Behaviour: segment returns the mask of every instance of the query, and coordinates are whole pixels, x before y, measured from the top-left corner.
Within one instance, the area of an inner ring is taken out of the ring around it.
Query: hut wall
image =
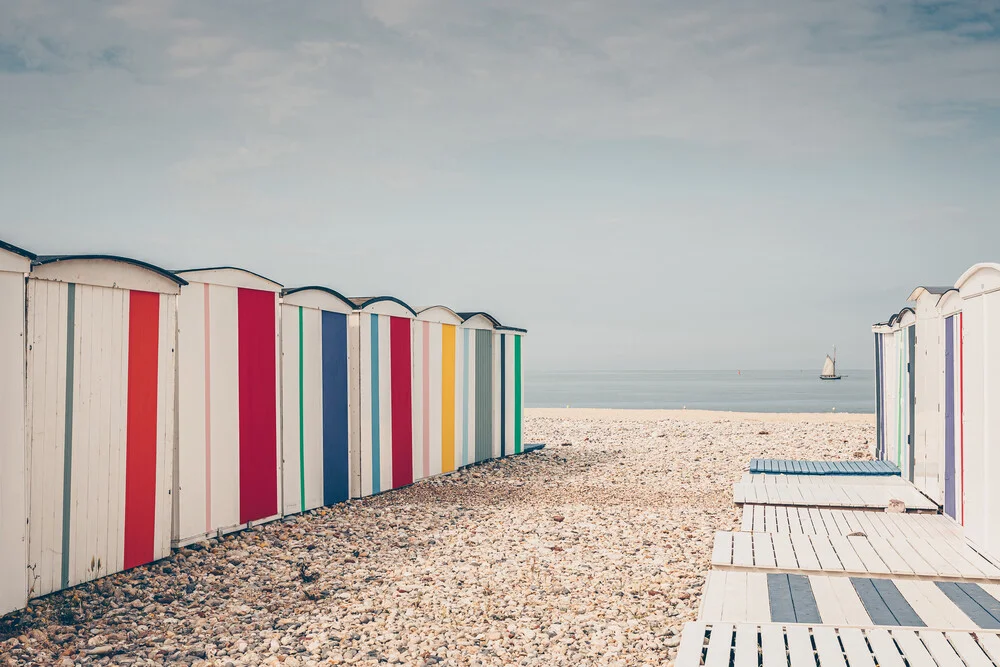
[[[500,412],[501,435],[501,455],[505,456],[521,453],[523,445],[523,393],[521,351],[522,336],[520,333],[509,332],[499,334],[501,399]]]
[[[179,301],[178,362],[179,392],[179,438],[177,469],[175,545],[186,544],[212,534],[239,529],[249,523],[277,518],[280,514],[279,420],[279,356],[278,296],[275,291],[193,281],[183,288]]]
[[[62,280],[61,268],[39,267],[27,282],[27,376],[28,398],[29,539],[30,597],[39,596],[167,556],[170,548],[172,464],[175,442],[174,396],[176,284],[171,283],[173,294],[106,286],[129,286],[131,270],[102,264],[109,281],[98,285]]]
[[[913,329],[915,336],[915,372],[914,376],[915,398],[913,448],[914,467],[913,478],[915,485],[929,497],[939,504],[944,502],[943,464],[944,456],[944,364],[943,321],[936,306],[937,295],[925,293],[918,299],[916,311],[917,319]]]
[[[0,505],[0,572],[0,615],[24,607],[27,601],[27,538],[26,534],[27,510],[25,499],[26,480],[25,467],[25,275],[29,270],[30,264],[27,258],[0,249],[0,393],[4,398],[0,403]]]
[[[957,313],[944,319],[944,441],[943,453],[944,513],[960,522],[963,522],[962,481],[964,474],[964,467],[962,443],[962,331],[961,327],[962,313]]]
[[[464,381],[460,373],[463,349],[458,327],[454,325],[417,319],[412,322],[413,356],[413,464],[414,478],[419,479],[453,471],[462,465],[462,395],[460,389]]]
[[[348,314],[297,305],[282,304],[281,310],[282,388],[282,512],[287,515],[345,501],[350,498],[349,417],[349,375]]]

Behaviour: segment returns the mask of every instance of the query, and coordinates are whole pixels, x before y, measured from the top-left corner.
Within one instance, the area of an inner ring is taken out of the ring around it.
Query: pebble
[[[526,414],[525,441],[572,445],[484,464],[390,493],[298,515],[184,549],[165,560],[33,601],[28,610],[0,618],[0,654],[17,664],[86,664],[311,667],[330,664],[482,665],[672,664],[684,622],[695,619],[716,530],[739,530],[740,515],[732,503],[732,487],[752,457],[846,459],[874,439],[873,420],[770,419],[722,413],[701,419],[612,416],[534,416]]]

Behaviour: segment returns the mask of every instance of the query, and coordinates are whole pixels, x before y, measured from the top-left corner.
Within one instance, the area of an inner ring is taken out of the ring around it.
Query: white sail
[[[829,376],[831,377],[836,375],[835,363],[831,357],[827,355],[822,369],[821,376]]]

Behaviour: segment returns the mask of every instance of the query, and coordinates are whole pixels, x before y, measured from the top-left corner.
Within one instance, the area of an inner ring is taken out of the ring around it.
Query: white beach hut
[[[27,599],[27,510],[25,498],[26,483],[25,445],[25,278],[35,257],[32,253],[0,240],[0,393],[4,397],[0,404],[0,573],[0,616],[25,606]]]
[[[38,257],[27,280],[27,415],[28,435],[29,597],[39,596],[164,557],[170,551],[172,458],[175,450],[175,365],[177,296],[185,280],[160,268],[128,258],[99,255]]]
[[[522,342],[527,330],[509,326],[500,326],[494,336],[499,350],[500,404],[499,409],[501,456],[520,454],[523,448],[523,379]]]
[[[995,482],[1000,471],[1000,363],[1000,264],[984,263],[972,266],[955,283],[962,300],[960,321],[962,325],[962,390],[964,434],[961,439],[964,455],[964,482],[962,491],[964,500],[964,522],[966,537],[975,546],[995,559],[1000,559],[1000,491]]]
[[[464,357],[464,345],[458,332],[463,320],[452,310],[443,305],[418,309],[413,325],[413,472],[415,480],[453,471],[462,465],[461,458],[462,411],[458,409],[463,387],[463,376],[457,372]]]
[[[951,289],[940,296],[937,307],[942,318],[943,332],[943,368],[942,379],[943,443],[942,452],[943,507],[945,514],[964,524],[964,509],[962,485],[964,477],[962,408],[963,404],[962,383],[963,336],[962,331],[962,300],[959,290]]]
[[[464,344],[469,353],[469,361],[464,384],[467,392],[468,410],[463,409],[467,416],[465,421],[468,434],[468,449],[465,453],[467,463],[476,463],[501,456],[500,427],[500,353],[498,339],[495,334],[502,324],[486,312],[464,312],[458,314],[463,318],[462,335]]]
[[[349,323],[353,315],[353,303],[336,291],[325,287],[310,286],[284,290],[282,294],[281,317],[282,486],[283,514],[288,515],[348,500],[351,496],[350,437],[350,367],[355,362],[349,344]]]
[[[912,445],[913,471],[913,482],[926,495],[939,504],[944,503],[944,441],[945,433],[944,376],[945,364],[944,325],[938,305],[942,296],[954,288],[920,286],[913,290],[908,299],[914,306],[916,321],[913,329],[915,340],[913,351],[914,393],[912,404],[914,408]]]
[[[358,351],[358,367],[352,383],[357,384],[359,412],[357,420],[352,421],[352,442],[356,444],[352,451],[352,463],[361,475],[352,488],[357,497],[372,495],[411,484],[414,480],[413,413],[413,320],[417,317],[414,309],[394,296],[350,297],[355,309],[352,344]]]
[[[178,271],[189,283],[182,288],[178,308],[178,446],[174,500],[174,545],[179,546],[280,516],[279,351],[278,300],[282,285],[247,270],[229,267]]]

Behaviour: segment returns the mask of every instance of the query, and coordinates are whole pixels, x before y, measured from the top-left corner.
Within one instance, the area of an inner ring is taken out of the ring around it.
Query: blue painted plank
[[[1000,603],[976,584],[968,584],[948,582],[936,582],[937,587],[978,626],[985,629],[1000,629]]]
[[[788,574],[788,582],[796,623],[822,623],[818,607],[807,576],[794,574]]]
[[[894,476],[900,474],[900,470],[891,464],[881,461],[841,461],[837,462],[817,461],[800,461],[780,459],[752,459],[750,463],[750,473],[828,475],[875,476]]]
[[[767,578],[770,613],[772,622],[796,622],[793,602],[787,574],[778,574],[768,573]]]
[[[895,617],[873,584],[871,579],[851,577],[851,582],[874,625],[898,625]]]
[[[872,583],[895,618],[898,625],[904,626],[923,627],[926,625],[912,608],[892,581],[887,579],[871,579]]]
[[[322,347],[322,408],[323,430],[323,489],[325,506],[349,500],[348,366],[347,351],[347,318],[345,314],[322,311],[321,327]]]

